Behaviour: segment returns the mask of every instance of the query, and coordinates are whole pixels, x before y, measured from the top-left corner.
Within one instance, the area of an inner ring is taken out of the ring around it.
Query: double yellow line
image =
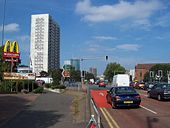
[[[116,122],[112,117],[108,111],[107,112],[106,108],[100,108],[100,109],[106,120],[107,121],[110,128],[120,128]]]

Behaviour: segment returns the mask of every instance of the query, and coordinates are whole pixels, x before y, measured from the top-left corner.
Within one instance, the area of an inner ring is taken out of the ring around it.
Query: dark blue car
[[[151,89],[148,89],[148,97],[153,98],[157,98],[155,99],[162,100],[169,99],[170,101],[170,84],[166,83],[156,83],[156,85],[155,83]]]
[[[129,106],[138,107],[140,106],[141,100],[139,93],[137,93],[137,92],[133,87],[127,86],[120,86],[118,87],[113,87],[108,91],[107,92],[106,98],[108,103],[112,105],[113,108],[121,107],[125,106]]]

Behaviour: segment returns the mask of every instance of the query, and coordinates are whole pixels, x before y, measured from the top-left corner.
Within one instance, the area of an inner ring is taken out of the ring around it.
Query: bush
[[[32,91],[35,93],[43,93],[44,89],[43,87],[39,87],[34,90]]]
[[[63,85],[52,85],[51,88],[54,89],[65,89],[67,87]]]
[[[46,88],[50,88],[52,85],[53,84],[47,83],[45,85]]]

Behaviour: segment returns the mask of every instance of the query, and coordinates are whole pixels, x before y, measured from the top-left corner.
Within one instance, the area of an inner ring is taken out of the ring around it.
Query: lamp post
[[[3,9],[4,7],[3,12],[3,18],[2,31],[2,45],[3,47],[4,37],[4,28],[5,24],[4,26],[5,22],[5,18],[6,8],[6,0],[4,0],[4,2]]]

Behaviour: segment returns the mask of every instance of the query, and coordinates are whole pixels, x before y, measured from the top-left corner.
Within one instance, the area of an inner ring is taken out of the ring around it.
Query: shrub
[[[53,84],[47,83],[45,85],[46,88],[50,88],[52,85]]]
[[[67,87],[63,85],[52,85],[51,88],[54,89],[65,89]]]
[[[43,87],[39,87],[34,90],[32,91],[35,93],[43,93],[44,89]]]

